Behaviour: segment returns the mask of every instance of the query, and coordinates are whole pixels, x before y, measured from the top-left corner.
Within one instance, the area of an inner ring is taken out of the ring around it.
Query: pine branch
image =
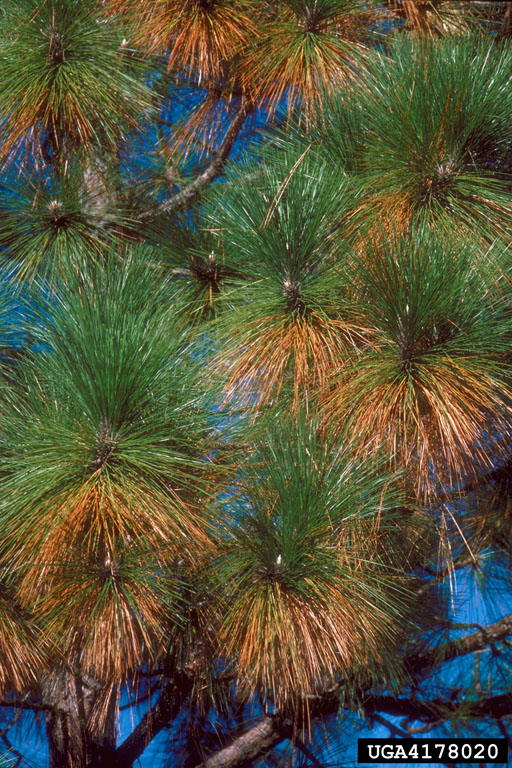
[[[169,215],[188,207],[197,200],[212,181],[219,176],[223,169],[234,144],[246,118],[254,107],[250,100],[243,100],[241,106],[235,116],[209,166],[192,182],[171,198],[162,202],[152,210],[141,215],[140,219],[144,221],[151,220],[162,214]]]
[[[195,768],[236,768],[248,764],[252,760],[264,754],[292,735],[293,727],[291,721],[277,716],[267,716],[250,729],[236,738],[233,742],[200,764]]]
[[[457,491],[440,495],[440,499],[450,500],[450,499],[462,497],[479,490],[492,483],[505,483],[509,481],[512,467],[512,458],[509,457],[503,464],[494,469],[488,471],[481,475],[476,479],[470,480],[461,488]]]
[[[412,675],[417,675],[430,667],[439,665],[461,656],[481,650],[502,640],[512,633],[512,614],[508,614],[498,621],[474,633],[447,642],[438,647],[414,654],[406,659],[406,666]]]

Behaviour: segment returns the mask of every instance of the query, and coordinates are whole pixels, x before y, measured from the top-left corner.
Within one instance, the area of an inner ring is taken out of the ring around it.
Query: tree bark
[[[200,764],[195,768],[238,768],[244,765],[248,765],[250,761],[262,755],[277,745],[286,738],[291,737],[294,728],[290,721],[271,716],[266,717],[249,730],[238,737],[230,744]]]
[[[42,701],[45,708],[45,724],[49,747],[49,768],[108,768],[115,749],[115,694],[111,691],[104,704],[104,714],[100,728],[91,729],[90,722],[91,714],[102,690],[102,686],[91,681],[86,682],[82,677],[65,667],[60,667],[42,679],[41,684]]]
[[[80,714],[79,700],[75,677],[68,669],[60,669],[49,676],[44,677],[41,684],[43,703],[53,708],[45,713],[45,722],[49,748],[49,760],[50,768],[84,768],[86,757],[86,742],[84,726]]]

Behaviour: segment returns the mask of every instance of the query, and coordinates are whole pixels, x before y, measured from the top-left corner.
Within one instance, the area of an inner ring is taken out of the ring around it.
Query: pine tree
[[[43,724],[50,768],[131,768],[163,730],[171,736],[161,763],[188,767],[302,765],[352,759],[345,749],[365,725],[381,724],[392,735],[507,735],[512,716],[510,685],[510,460],[512,304],[509,245],[512,152],[509,17],[495,4],[418,0],[384,3],[342,0],[4,0],[0,28],[0,228],[2,288],[0,294],[0,693],[6,761],[15,755],[10,726],[32,709]],[[486,624],[456,623],[454,605],[472,582],[481,609],[487,590],[492,597]],[[120,739],[118,726],[123,708],[132,709],[131,725]]]

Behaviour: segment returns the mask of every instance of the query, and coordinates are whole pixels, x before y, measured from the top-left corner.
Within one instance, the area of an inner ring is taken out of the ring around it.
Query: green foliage
[[[10,0],[4,4],[0,42],[0,58],[2,70],[2,87],[0,91],[0,110],[5,117],[0,130],[3,158],[20,151],[24,153],[33,152],[36,159],[45,152],[55,159],[65,150],[87,145],[98,149],[115,148],[125,127],[134,127],[150,107],[150,92],[136,75],[136,62],[121,45],[121,30],[98,19],[98,5],[95,0],[48,0],[42,3],[37,0]]]
[[[10,367],[17,355],[23,343],[24,325],[22,318],[28,309],[25,301],[19,297],[15,300],[13,296],[13,281],[12,276],[7,270],[3,269],[0,274],[0,372],[5,374],[9,372]]]
[[[379,471],[375,472],[375,463],[355,461],[351,450],[318,438],[316,425],[307,422],[302,414],[278,432],[269,433],[246,471],[239,497],[232,504],[226,527],[227,537],[219,567],[220,583],[228,585],[226,597],[229,603],[220,634],[226,654],[236,656],[239,680],[244,691],[262,690],[278,706],[331,685],[339,673],[353,677],[384,674],[388,680],[400,675],[396,642],[411,618],[411,608],[415,604],[414,581],[407,576],[410,542],[395,534],[407,528],[411,513],[404,511],[403,498],[392,478],[383,471],[382,461],[375,458]]]
[[[389,58],[375,58],[366,89],[360,89],[352,99],[334,106],[323,133],[318,136],[322,151],[354,173],[354,190],[358,201],[346,220],[355,237],[361,237],[376,225],[391,231],[406,231],[412,225],[424,224],[437,230],[471,232],[490,241],[508,231],[511,213],[509,157],[512,137],[509,116],[512,107],[509,87],[512,55],[509,44],[471,38],[431,42],[404,37],[393,42],[389,49]]]
[[[463,244],[457,239],[440,238],[423,231],[414,236],[395,238],[367,250],[355,259],[352,267],[356,292],[357,308],[370,332],[351,364],[340,366],[324,406],[328,425],[348,423],[352,439],[371,448],[375,442],[387,444],[389,453],[399,465],[411,469],[418,494],[439,483],[452,484],[462,476],[480,471],[496,459],[495,440],[508,423],[510,391],[509,351],[512,326],[508,290],[501,291],[505,251],[499,245],[485,255],[471,243]],[[485,433],[492,433],[495,439],[484,440]]]
[[[462,704],[439,693],[443,681],[430,670],[476,645],[492,648],[496,670],[507,653],[507,625],[451,645],[449,619],[454,612],[440,583],[468,561],[479,579],[486,562],[499,563],[502,578],[510,579],[510,511],[507,443],[512,411],[511,207],[512,93],[508,10],[499,35],[484,39],[475,20],[486,15],[443,0],[379,4],[354,0],[158,0],[7,0],[0,9],[0,158],[3,174],[0,196],[0,363],[0,694],[44,707],[52,756],[69,735],[58,767],[84,768],[70,743],[106,765],[124,685],[138,698],[146,682],[150,713],[134,731],[130,765],[164,723],[185,729],[198,748],[181,761],[194,766],[233,737],[239,764],[258,758],[273,739],[313,727],[313,718],[341,707],[353,717],[410,707],[413,731],[471,716],[477,703],[489,723],[495,706],[475,675]],[[249,756],[242,723],[256,700],[274,716],[253,729]],[[265,120],[268,126],[228,168],[227,155]],[[478,488],[477,512],[452,501]],[[65,712],[75,687],[79,713]],[[188,97],[193,110],[175,118]]]
[[[246,393],[259,405],[278,393],[289,379],[295,404],[312,383],[322,382],[327,368],[338,350],[350,342],[340,317],[342,306],[337,265],[340,248],[335,237],[335,218],[346,203],[344,180],[332,173],[327,164],[314,158],[308,146],[303,152],[275,150],[267,153],[261,169],[252,164],[242,168],[230,181],[229,187],[215,198],[208,216],[208,227],[217,234],[225,261],[239,271],[239,283],[219,296],[224,311],[216,328],[219,345],[219,360],[227,378],[225,390],[228,398]]]
[[[248,51],[242,69],[243,74],[242,81],[249,91],[253,90],[271,111],[275,111],[284,98],[288,103],[289,114],[299,104],[308,122],[322,113],[325,96],[340,88],[346,88],[362,77],[371,54],[366,44],[372,39],[369,24],[374,17],[367,4],[356,0],[288,0],[278,5],[278,13],[268,21]]]
[[[76,163],[58,173],[54,170],[38,173],[21,171],[0,190],[0,237],[5,250],[3,255],[21,285],[36,278],[54,283],[63,278],[70,266],[90,255],[97,258],[108,243],[113,241],[115,232],[123,227],[123,218],[120,211],[105,203],[106,190],[100,186],[88,187],[85,179],[83,166]]]
[[[208,427],[197,400],[195,365],[187,351],[187,328],[181,325],[168,281],[159,279],[145,252],[138,252],[119,262],[106,254],[105,261],[84,267],[74,279],[72,272],[34,331],[41,346],[26,359],[4,397],[2,407],[2,472],[4,487],[1,515],[5,534],[4,557],[25,575],[20,590],[26,604],[55,621],[55,612],[73,647],[80,632],[82,660],[87,669],[103,677],[141,662],[142,647],[147,644],[147,627],[162,626],[165,603],[160,599],[166,571],[174,557],[197,558],[207,539],[199,504],[204,502],[208,471],[206,439]],[[122,636],[130,648],[120,656],[116,643]],[[68,591],[79,582],[83,585],[72,597]],[[101,628],[106,620],[110,632]]]

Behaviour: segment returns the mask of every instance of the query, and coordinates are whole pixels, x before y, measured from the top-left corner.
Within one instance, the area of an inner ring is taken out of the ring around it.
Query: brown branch
[[[377,713],[372,715],[372,722],[376,722],[382,725],[388,729],[391,737],[397,737],[406,738],[410,737],[410,733],[398,727],[392,723],[388,721]]]
[[[172,197],[156,206],[154,210],[145,213],[140,216],[141,221],[153,219],[162,214],[170,215],[191,205],[204,191],[211,182],[220,175],[223,169],[237,137],[246,118],[253,108],[253,103],[246,98],[242,103],[232,122],[227,130],[219,148],[208,167],[193,181]]]
[[[277,716],[267,716],[250,729],[236,738],[232,743],[220,750],[215,754],[198,765],[196,768],[237,768],[262,755],[272,749],[285,739],[291,736],[293,731],[293,726],[290,720],[281,719]]]
[[[503,483],[511,481],[512,465],[512,459],[510,456],[502,465],[485,473],[473,480],[468,481],[462,488],[455,492],[448,493],[440,497],[448,500],[465,496],[492,483]]]
[[[437,647],[418,652],[405,657],[404,666],[412,677],[418,677],[432,667],[441,665],[456,658],[476,652],[505,639],[508,635],[512,635],[512,614],[508,614],[493,624],[482,628],[478,631],[453,640],[448,641]],[[315,696],[309,697],[308,702],[315,715],[328,714],[335,710],[338,705],[339,692],[343,683],[334,686],[326,693]]]
[[[413,698],[399,699],[389,696],[368,696],[364,703],[366,713],[383,712],[395,716],[405,717],[409,720],[418,720],[434,722],[441,722],[456,715],[462,716],[466,719],[474,719],[485,717],[496,719],[512,714],[512,694],[505,694],[471,702],[459,702],[449,699],[439,699],[423,702]],[[237,738],[230,744],[200,764],[195,768],[240,768],[251,760],[261,756],[285,739],[292,736],[293,728],[290,722],[280,721],[275,717],[266,717],[248,731]],[[337,712],[337,704],[330,693],[323,708],[316,708],[315,716],[333,714]]]
[[[512,635],[512,614],[508,614],[498,621],[471,634],[447,642],[438,647],[419,652],[405,659],[406,667],[413,676],[417,675],[431,667],[440,665],[454,659],[483,649],[488,646],[505,639],[508,635]]]

